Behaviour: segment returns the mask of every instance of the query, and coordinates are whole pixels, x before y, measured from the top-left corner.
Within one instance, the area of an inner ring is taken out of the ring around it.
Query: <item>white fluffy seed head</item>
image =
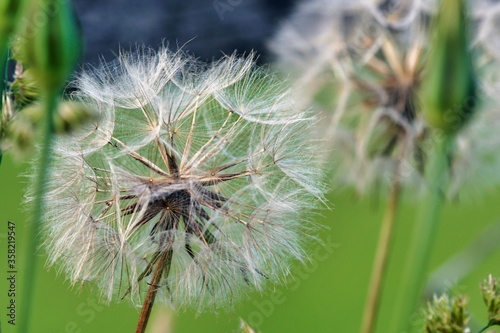
[[[269,44],[277,56],[278,64],[296,78],[295,91],[301,105],[312,105],[330,119],[320,130],[333,151],[336,168],[336,181],[356,188],[359,192],[364,193],[385,188],[396,179],[419,190],[424,183],[422,177],[434,139],[429,135],[430,129],[423,118],[416,92],[419,87],[432,35],[431,27],[437,12],[438,0],[357,0],[353,1],[331,0],[302,1]],[[470,2],[470,15],[473,38],[472,50],[475,54],[475,66],[483,92],[479,110],[470,125],[459,134],[450,169],[451,179],[450,196],[469,195],[471,191],[498,184],[500,180],[500,160],[494,151],[500,127],[500,115],[494,101],[499,95],[500,79],[500,33],[493,28],[500,19],[500,7],[487,0]]]
[[[68,136],[58,138],[54,146],[42,220],[49,265],[56,263],[73,284],[94,280],[106,300],[129,298],[136,304],[141,304],[160,254],[169,253],[170,259],[164,268],[157,298],[176,307],[217,308],[228,304],[251,289],[261,289],[266,280],[283,281],[293,259],[304,260],[307,255],[304,246],[313,229],[305,216],[316,203],[323,200],[324,190],[315,161],[316,150],[308,133],[312,118],[294,105],[284,84],[265,71],[255,67],[253,57],[241,58],[230,55],[211,65],[202,64],[187,56],[162,48],[157,52],[142,47],[137,52],[120,54],[118,60],[80,74],[75,83],[78,91],[71,97],[100,113],[99,120]]]

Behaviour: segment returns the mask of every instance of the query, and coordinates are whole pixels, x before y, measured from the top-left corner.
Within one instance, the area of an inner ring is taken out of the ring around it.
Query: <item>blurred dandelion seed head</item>
[[[266,280],[280,283],[288,273],[291,259],[303,260],[307,257],[304,245],[313,229],[306,215],[314,204],[324,199],[320,172],[315,166],[313,142],[308,133],[312,119],[292,102],[286,87],[268,72],[255,67],[252,55],[245,58],[228,56],[211,65],[203,64],[188,56],[163,48],[156,52],[145,47],[135,52],[119,54],[118,60],[81,73],[74,83],[78,89],[72,99],[99,113],[99,117],[71,134],[59,137],[53,148],[53,162],[47,184],[43,221],[50,266],[56,263],[74,285],[94,280],[106,300],[128,298],[140,305],[160,253],[170,253],[170,262],[161,281],[157,300],[181,308],[190,306],[199,309],[223,307],[251,289],[261,289]]]
[[[282,24],[281,28],[270,43],[271,48],[277,56],[279,65],[296,79],[296,94],[300,104],[313,106],[328,116],[330,123],[321,129],[331,146],[336,165],[335,177],[342,183],[355,186],[360,193],[370,192],[391,183],[395,176],[404,184],[417,187],[423,184],[422,177],[432,142],[428,125],[423,118],[416,92],[419,87],[432,36],[431,27],[437,12],[438,1],[432,0],[395,1],[359,0],[354,1],[314,0],[300,3],[290,18]],[[500,114],[494,111],[491,93],[481,101],[482,110],[472,123],[458,135],[455,155],[451,157],[452,182],[449,191],[449,196],[462,195],[466,190],[458,192],[468,183],[467,191],[497,184],[500,165],[500,160],[490,160],[495,155],[493,147],[500,142],[494,133],[500,124]],[[494,5],[484,1],[471,3],[472,45],[482,90],[493,92],[496,78],[492,73],[500,73],[498,63],[490,49],[498,51],[493,36],[500,39],[500,35],[492,28],[494,19],[500,19],[487,9]],[[482,73],[488,73],[489,79]]]

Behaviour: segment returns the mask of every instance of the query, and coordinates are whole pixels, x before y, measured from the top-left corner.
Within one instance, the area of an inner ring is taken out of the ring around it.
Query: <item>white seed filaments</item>
[[[215,308],[226,304],[253,286],[259,289],[266,280],[280,281],[288,273],[290,259],[305,259],[303,241],[309,237],[310,226],[302,217],[314,201],[322,200],[323,188],[319,180],[308,130],[311,120],[294,106],[282,84],[269,74],[254,67],[252,59],[226,58],[211,66],[201,65],[189,58],[162,49],[157,53],[144,49],[136,53],[120,55],[119,60],[88,73],[84,72],[75,82],[80,91],[73,97],[102,114],[99,121],[73,135],[59,138],[55,146],[43,221],[50,264],[58,262],[72,283],[89,280],[97,283],[106,299],[129,297],[136,304],[140,304],[156,267],[162,266],[157,299],[178,307],[194,306],[201,310],[207,306]]]

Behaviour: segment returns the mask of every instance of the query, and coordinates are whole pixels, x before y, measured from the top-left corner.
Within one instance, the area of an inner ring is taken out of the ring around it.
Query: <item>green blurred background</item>
[[[354,193],[335,189],[328,196],[331,209],[323,208],[315,219],[322,227],[319,235],[324,244],[311,244],[311,262],[306,265],[296,264],[292,269],[293,273],[286,285],[269,287],[264,294],[253,293],[248,300],[238,303],[231,312],[205,313],[197,315],[196,311],[174,312],[156,305],[148,330],[149,333],[186,332],[236,332],[241,317],[263,333],[288,332],[358,332],[384,206],[384,199],[368,198],[359,201]],[[167,36],[171,43],[180,45],[198,35],[187,47],[203,59],[219,56],[222,50],[230,54],[235,48],[241,53],[246,50],[254,49],[266,59],[264,40],[269,37],[279,16],[284,16],[283,5],[292,1],[244,1],[221,17],[211,2],[201,2],[204,6],[182,5],[183,1],[129,1],[129,6],[117,6],[111,2],[76,0],[75,4],[81,17],[87,48],[84,60],[96,63],[99,54],[108,52],[108,60],[120,43],[145,43],[154,46]],[[92,294],[92,283],[85,285],[82,289],[72,288],[62,275],[57,275],[57,268],[48,269],[44,267],[45,255],[41,248],[38,263],[31,330],[35,333],[134,332],[140,308],[132,308],[128,303],[104,305]],[[8,325],[7,309],[9,284],[7,280],[7,241],[8,221],[16,222],[17,266],[16,295],[17,323],[26,319],[19,317],[22,294],[26,241],[27,213],[23,206],[26,165],[12,160],[12,155],[7,154],[0,165],[0,276],[0,318],[3,333],[15,333],[17,326]],[[448,204],[444,209],[443,221],[430,262],[430,271],[435,270],[475,239],[491,224],[500,224],[500,189],[468,202]],[[451,287],[450,294],[462,293],[470,296],[470,306],[473,317],[471,324],[473,333],[486,324],[486,313],[479,290],[479,283],[490,274],[500,277],[500,230],[490,234],[490,240],[499,247],[484,260],[472,257],[453,268],[462,268],[471,263],[478,264],[464,279],[458,280],[452,275],[441,277],[441,284]],[[398,212],[397,227],[383,299],[377,333],[386,332],[392,310],[392,299],[396,292],[416,211],[416,203],[406,199]],[[414,320],[415,327],[423,327],[417,313]]]
[[[284,286],[269,286],[266,294],[253,293],[250,299],[236,305],[234,310],[217,314],[203,313],[197,316],[195,310],[174,314],[157,306],[147,332],[236,332],[240,316],[263,333],[288,332],[357,332],[359,328],[384,202],[371,198],[357,200],[354,194],[346,191],[334,191],[328,195],[332,210],[322,209],[316,221],[325,227],[321,232],[321,238],[326,245],[312,244],[311,263],[305,266],[297,264],[293,267],[294,277]],[[140,311],[125,303],[107,306],[100,303],[93,296],[91,284],[85,286],[82,290],[72,289],[62,274],[58,276],[56,268],[48,269],[44,267],[44,253],[42,248],[39,253],[36,293],[33,300],[34,314],[31,332],[43,333],[114,332],[133,332]],[[454,203],[445,207],[442,224],[433,256],[429,259],[431,268],[435,269],[477,237],[487,226],[500,220],[500,190],[468,203]],[[6,271],[7,252],[6,245],[7,220],[15,222],[17,227],[18,273],[16,302],[19,310],[23,274],[26,270],[23,264],[27,215],[23,208],[22,198],[26,179],[21,176],[26,169],[25,165],[13,161],[12,156],[6,155],[0,167],[0,218],[2,222],[0,258],[2,277]],[[406,246],[416,210],[412,202],[406,199],[398,215],[396,235],[382,304],[381,315],[377,331],[385,332],[391,313],[392,298],[396,290],[399,274],[404,263]],[[445,284],[454,286],[452,293],[463,293],[470,296],[473,332],[486,322],[486,313],[479,291],[479,284],[489,273],[500,277],[500,251],[495,251],[464,279],[457,281],[451,276]],[[6,323],[7,280],[3,277],[0,282],[2,333],[15,332],[15,328]],[[498,237],[498,233],[492,233],[490,237]],[[500,247],[500,239],[493,241]],[[414,325],[421,325],[417,318]],[[17,315],[16,321],[24,320]]]

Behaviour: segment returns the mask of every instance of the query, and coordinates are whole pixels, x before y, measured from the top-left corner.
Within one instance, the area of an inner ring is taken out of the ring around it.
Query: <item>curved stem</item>
[[[484,327],[479,331],[477,332],[480,333],[481,333],[485,331],[490,327],[492,326],[488,324],[489,325],[487,325]]]
[[[365,305],[361,329],[361,333],[370,333],[375,330],[377,317],[381,298],[381,293],[384,281],[388,261],[389,253],[391,248],[394,231],[395,218],[399,200],[400,190],[400,182],[397,173],[392,184],[389,197],[387,203],[385,213],[380,231],[376,253],[372,270],[368,294]]]
[[[161,280],[164,270],[165,272],[165,277],[168,277],[172,256],[172,250],[167,250],[162,253],[156,264],[145,298],[144,302],[138,321],[137,327],[135,333],[144,333],[146,329],[147,325],[156,296]]]
[[[488,324],[479,331],[477,332],[480,333],[481,333],[485,331],[489,328],[495,326],[500,326],[500,322],[495,320],[490,320]]]
[[[49,91],[45,94],[44,107],[45,119],[43,127],[43,136],[39,164],[39,168],[35,188],[35,197],[33,207],[32,223],[28,230],[27,245],[28,243],[27,256],[25,266],[26,267],[23,294],[23,300],[19,319],[19,333],[29,332],[29,326],[33,296],[34,285],[36,280],[37,268],[36,270],[37,260],[36,251],[38,247],[38,236],[40,229],[40,222],[42,215],[43,196],[45,188],[45,180],[48,173],[50,161],[50,153],[54,130],[53,115],[57,106],[59,96],[57,91]]]
[[[409,332],[410,328],[410,317],[415,311],[419,302],[419,299],[425,283],[429,259],[431,255],[435,239],[439,228],[440,216],[444,199],[444,191],[446,184],[446,176],[448,165],[448,151],[452,141],[452,137],[445,135],[442,137],[437,137],[436,143],[436,148],[429,162],[426,172],[426,182],[428,189],[427,195],[420,210],[412,233],[412,237],[406,261],[406,267],[402,274],[401,285],[396,298],[394,315],[390,332],[396,333]]]

